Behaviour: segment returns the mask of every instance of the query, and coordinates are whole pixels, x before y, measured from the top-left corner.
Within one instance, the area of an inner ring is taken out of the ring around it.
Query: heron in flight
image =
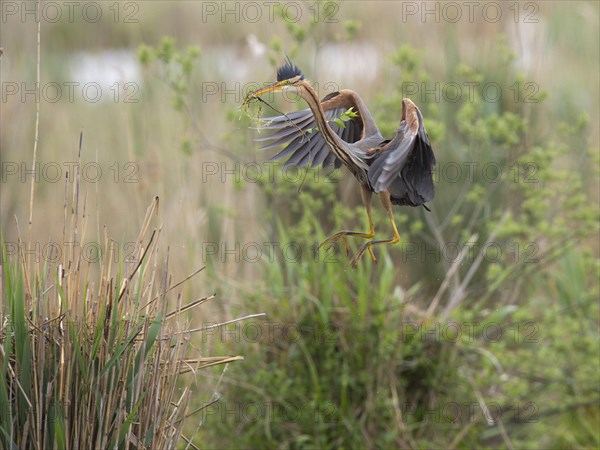
[[[343,164],[360,183],[362,200],[366,209],[369,225],[369,232],[342,230],[330,236],[321,243],[320,248],[327,244],[333,244],[342,239],[345,250],[348,254],[346,238],[350,236],[371,239],[375,236],[372,218],[371,199],[373,193],[377,193],[393,227],[393,235],[390,239],[370,240],[360,247],[350,262],[354,268],[367,250],[373,261],[377,261],[372,249],[374,245],[398,243],[400,239],[393,215],[392,205],[422,206],[434,198],[433,170],[436,160],[419,110],[411,100],[403,98],[400,124],[391,140],[384,139],[362,99],[353,90],[342,90],[329,94],[320,101],[316,93],[299,68],[287,58],[285,62],[277,71],[277,82],[247,94],[244,104],[266,93],[287,90],[295,93],[305,100],[310,108],[274,117],[260,119],[264,122],[258,129],[268,131],[270,135],[256,139],[266,144],[262,148],[267,149],[284,146],[271,160],[287,159],[285,166],[292,165],[301,168],[307,165],[339,168]],[[345,113],[345,124],[338,118]],[[355,113],[348,115],[349,110]]]

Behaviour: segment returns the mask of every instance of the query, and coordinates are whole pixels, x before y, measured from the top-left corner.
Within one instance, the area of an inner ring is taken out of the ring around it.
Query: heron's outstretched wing
[[[341,167],[341,162],[330,150],[322,135],[317,128],[317,123],[310,108],[303,110],[279,116],[260,119],[266,124],[256,129],[270,133],[264,137],[259,137],[254,140],[266,144],[260,148],[265,150],[288,144],[285,148],[270,159],[272,161],[288,158],[283,166],[292,166],[303,167],[310,163],[311,169],[321,164],[325,167],[330,167],[333,163],[335,168]],[[363,138],[366,132],[371,133],[373,125],[371,117],[362,102],[354,92],[347,90],[331,93],[320,101],[331,128],[340,138],[349,143],[353,143]],[[340,126],[332,121],[350,108],[359,115],[344,123],[345,127]],[[362,117],[368,117],[367,123]]]
[[[436,161],[423,122],[422,115],[412,101],[404,98],[401,122],[396,135],[393,139],[379,150],[378,155],[369,168],[368,173],[369,182],[376,193],[389,190],[392,196],[392,203],[402,205],[418,206],[433,199],[435,193],[432,174]]]

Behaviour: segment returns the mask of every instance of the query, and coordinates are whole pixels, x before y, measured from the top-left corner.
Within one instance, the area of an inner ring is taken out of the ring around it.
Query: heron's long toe
[[[347,237],[348,232],[344,231],[340,231],[332,235],[327,238],[319,245],[319,250],[326,245],[328,245],[327,249],[330,250],[341,238],[343,242],[344,249],[347,255],[349,255],[347,244],[346,235]]]
[[[331,248],[339,239],[342,239],[343,243],[344,250],[347,256],[350,256],[347,244],[347,237],[350,236],[363,238],[367,239],[371,239],[374,235],[374,230],[370,230],[368,233],[354,231],[342,230],[332,235],[327,238],[319,245],[319,249],[320,249],[327,244],[331,245],[327,248]],[[374,258],[374,256],[371,251],[372,258]]]
[[[362,257],[367,249],[371,257],[373,263],[377,264],[377,259],[372,249],[372,246],[373,240],[362,245],[350,261],[350,265],[354,268],[356,268],[358,264],[358,262]]]

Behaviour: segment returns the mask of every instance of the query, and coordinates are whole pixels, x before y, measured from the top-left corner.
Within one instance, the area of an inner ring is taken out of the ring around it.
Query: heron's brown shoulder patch
[[[410,130],[415,133],[419,130],[419,120],[417,112],[417,108],[415,104],[409,99],[404,98],[403,101],[402,116],[402,120],[405,120]]]

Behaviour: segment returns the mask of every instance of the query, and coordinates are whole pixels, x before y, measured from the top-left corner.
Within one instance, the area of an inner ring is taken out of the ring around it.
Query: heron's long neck
[[[319,130],[331,150],[341,161],[345,163],[347,167],[351,168],[356,165],[353,164],[351,158],[345,150],[348,144],[344,141],[333,131],[328,122],[321,104],[315,91],[308,84],[304,84],[299,92],[303,99],[306,101],[312,112],[318,125]]]

